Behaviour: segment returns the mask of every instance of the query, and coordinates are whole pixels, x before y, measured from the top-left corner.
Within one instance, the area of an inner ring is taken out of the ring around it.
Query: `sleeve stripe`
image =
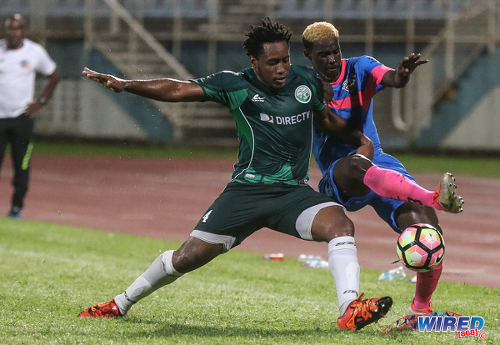
[[[381,83],[382,79],[386,72],[390,71],[394,71],[395,70],[391,68],[384,65],[379,65],[377,66],[371,70],[370,74],[372,75],[375,80],[376,84],[377,85]]]

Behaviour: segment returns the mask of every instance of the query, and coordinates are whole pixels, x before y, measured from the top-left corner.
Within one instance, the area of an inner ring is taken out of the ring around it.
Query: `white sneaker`
[[[456,194],[457,185],[455,183],[455,179],[452,174],[447,172],[443,176],[438,190],[436,190],[434,198],[439,204],[443,209],[444,211],[452,213],[459,213],[463,211],[463,207],[464,201],[462,197]]]

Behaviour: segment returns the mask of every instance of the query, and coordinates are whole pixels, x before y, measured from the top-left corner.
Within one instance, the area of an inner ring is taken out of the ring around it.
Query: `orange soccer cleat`
[[[410,314],[419,315],[425,315],[434,312],[433,308],[431,303],[430,302],[429,307],[421,309],[416,308],[414,304],[414,302],[413,300],[409,308],[409,312]]]
[[[89,308],[82,311],[82,312],[77,316],[81,318],[86,317],[100,318],[117,317],[121,317],[122,315],[120,312],[118,307],[113,299],[109,301],[100,303],[92,306]]]
[[[417,329],[418,325],[418,317],[424,315],[433,313],[434,311],[430,302],[429,307],[420,309],[416,308],[414,304],[414,303],[413,299],[412,302],[409,308],[408,307],[408,312],[409,314],[404,317],[406,320],[406,324],[410,327],[414,329]]]
[[[359,330],[367,325],[377,321],[384,316],[385,316],[391,307],[393,302],[391,297],[384,297],[362,300],[363,294],[361,294],[358,299],[351,302],[342,316],[337,319],[337,324],[340,329]]]

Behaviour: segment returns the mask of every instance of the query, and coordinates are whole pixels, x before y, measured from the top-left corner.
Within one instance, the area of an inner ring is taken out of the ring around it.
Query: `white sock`
[[[342,316],[350,303],[357,298],[359,293],[360,269],[357,256],[357,250],[355,244],[354,237],[350,236],[340,236],[342,237],[337,237],[330,241],[328,245],[328,258],[329,268],[333,275],[335,280],[340,315]]]
[[[172,257],[174,250],[170,250],[165,252],[156,258],[146,271],[140,276],[126,289],[124,293],[120,294],[115,297],[115,301],[122,315],[125,315],[132,306],[132,305],[161,287],[171,283],[181,276],[183,275],[175,270],[172,263]]]

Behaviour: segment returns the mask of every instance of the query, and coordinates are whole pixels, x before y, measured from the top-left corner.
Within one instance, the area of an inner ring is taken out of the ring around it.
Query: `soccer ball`
[[[414,224],[405,229],[400,235],[397,241],[397,252],[400,259],[407,268],[419,272],[424,272],[429,271],[440,263],[444,257],[445,247],[444,239],[441,233],[435,228],[428,224]]]

